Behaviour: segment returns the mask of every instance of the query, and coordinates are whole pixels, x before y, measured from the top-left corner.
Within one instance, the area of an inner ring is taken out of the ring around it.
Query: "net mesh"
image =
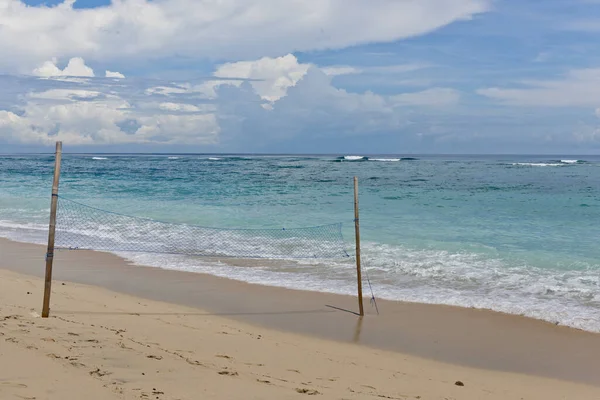
[[[57,216],[55,247],[65,249],[98,250],[106,251],[178,254],[196,256],[287,259],[318,258],[335,258],[348,257],[342,234],[342,223],[303,228],[287,229],[233,229],[205,227],[186,224],[169,223],[115,213],[88,206],[59,196]]]

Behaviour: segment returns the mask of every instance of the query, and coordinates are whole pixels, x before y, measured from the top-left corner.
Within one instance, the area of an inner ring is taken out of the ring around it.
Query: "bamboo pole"
[[[55,161],[53,184],[52,188],[51,205],[49,228],[48,245],[46,257],[46,261],[45,282],[42,315],[43,318],[48,318],[50,307],[50,301],[52,277],[52,272],[54,253],[55,234],[56,222],[56,217],[58,201],[58,191],[59,185],[62,150],[62,142],[56,142]]]
[[[358,178],[354,176],[354,201],[355,223],[356,256],[357,278],[358,297],[359,307],[359,312],[360,316],[364,316],[362,288],[361,262],[360,239],[359,212],[358,184]]]

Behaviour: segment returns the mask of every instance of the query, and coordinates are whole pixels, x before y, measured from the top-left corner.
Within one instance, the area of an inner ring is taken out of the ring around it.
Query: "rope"
[[[372,306],[374,305],[377,313],[379,316],[379,312],[378,308],[372,287],[370,278],[369,274],[368,269],[366,266],[366,262],[364,262],[365,266],[365,271],[370,291],[372,296],[370,302]]]

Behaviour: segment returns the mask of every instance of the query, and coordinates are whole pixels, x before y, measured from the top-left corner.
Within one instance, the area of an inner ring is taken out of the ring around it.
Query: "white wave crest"
[[[398,162],[401,160],[398,158],[370,158],[369,161],[387,162]]]
[[[362,160],[366,157],[363,156],[349,155],[348,156],[344,156],[344,160],[351,161],[355,161]]]
[[[569,164],[575,164],[579,162],[579,160],[568,159],[564,159],[559,161],[562,163]]]
[[[105,157],[92,157],[93,160],[107,160],[107,158]]]
[[[213,157],[209,157],[208,160],[215,161],[221,160],[221,158]]]
[[[562,166],[565,164],[559,163],[514,163],[511,165],[516,166],[523,166],[542,167],[549,167],[558,166]]]

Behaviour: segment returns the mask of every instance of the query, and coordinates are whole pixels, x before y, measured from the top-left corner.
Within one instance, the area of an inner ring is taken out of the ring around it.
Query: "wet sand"
[[[141,298],[200,309],[195,313],[201,318],[228,318],[250,326],[317,337],[339,342],[356,343],[372,348],[395,352],[403,357],[411,356],[476,369],[506,372],[588,384],[600,388],[600,335],[527,318],[487,311],[444,306],[382,301],[378,301],[380,315],[376,315],[366,298],[367,315],[361,319],[354,314],[357,308],[356,299],[352,297],[252,285],[207,275],[128,265],[122,258],[109,254],[84,251],[70,252],[65,251],[56,253],[54,276],[57,281],[66,281],[92,285]],[[41,246],[0,240],[0,268],[39,277],[43,277],[45,249]],[[123,306],[117,310],[83,306],[74,302],[53,303],[51,314],[56,317],[73,316],[87,319],[135,315],[145,315],[151,318],[160,317],[160,312],[154,309],[130,310]],[[39,300],[38,312],[41,305],[41,293],[35,292]],[[588,397],[564,397],[582,399]]]

